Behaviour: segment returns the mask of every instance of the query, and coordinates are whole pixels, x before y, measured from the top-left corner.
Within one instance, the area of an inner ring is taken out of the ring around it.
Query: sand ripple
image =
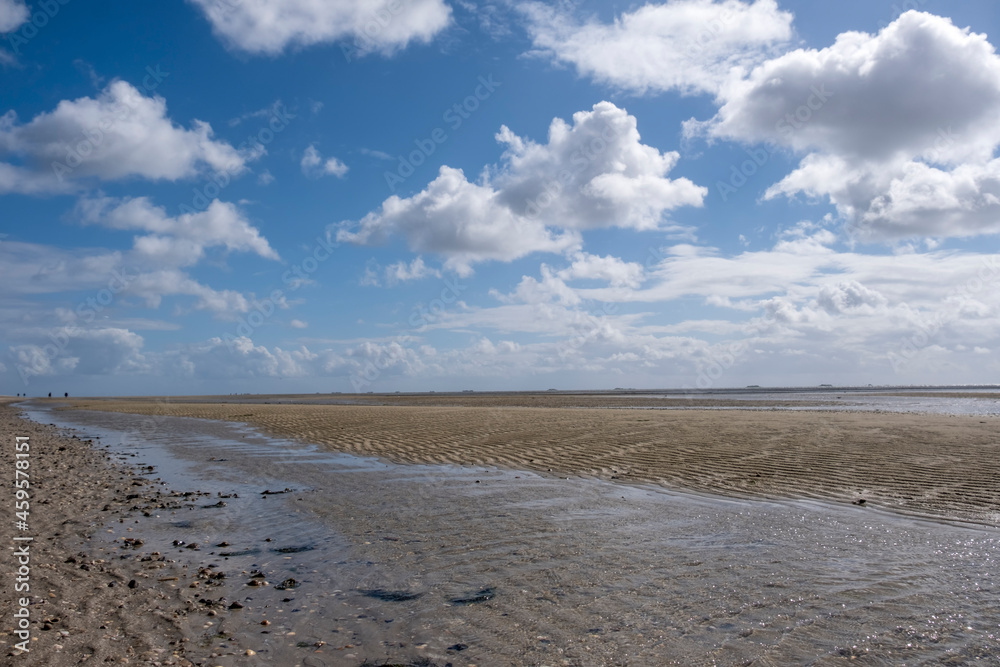
[[[1000,443],[994,419],[915,414],[790,411],[641,410],[551,407],[478,407],[177,402],[142,400],[74,400],[75,408],[246,422],[276,436],[321,444],[340,451],[379,456],[397,462],[454,463],[527,469],[556,474],[589,475],[626,482],[649,482],[698,491],[757,497],[810,497],[849,501],[864,499],[871,505],[931,516],[1000,524]]]

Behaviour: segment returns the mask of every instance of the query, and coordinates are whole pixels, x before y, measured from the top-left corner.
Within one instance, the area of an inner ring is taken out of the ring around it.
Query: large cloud
[[[275,55],[292,46],[303,46],[348,39],[353,40],[353,50],[360,53],[377,52],[388,54],[414,41],[427,42],[448,25],[451,19],[451,9],[441,0],[192,0],[205,14],[217,35],[230,47],[248,52]]]
[[[467,273],[470,263],[491,259],[511,260],[536,251],[559,252],[580,244],[578,235],[570,232],[555,234],[533,219],[516,215],[497,201],[497,192],[491,187],[468,182],[462,171],[444,166],[440,170],[440,175],[423,191],[407,199],[394,196],[385,201],[378,211],[370,213],[361,220],[356,231],[340,229],[337,240],[363,244],[380,244],[393,234],[403,234],[414,251],[439,253],[448,256],[447,265]]]
[[[766,141],[800,150],[814,150],[868,160],[921,157],[944,163],[991,157],[1000,135],[1000,60],[985,36],[957,28],[946,18],[910,10],[875,36],[859,32],[842,33],[829,48],[796,50],[760,65],[745,79],[731,82],[723,92],[724,104],[706,129],[711,136],[753,141]],[[949,140],[940,141],[946,131]]]
[[[87,97],[61,101],[53,111],[40,114],[27,123],[19,123],[14,110],[0,117],[0,157],[9,160],[0,164],[0,192],[38,193],[70,190],[72,181],[79,179],[119,180],[131,177],[175,181],[208,170],[235,174],[242,170],[250,154],[240,152],[229,144],[215,140],[210,124],[195,120],[190,130],[179,127],[167,116],[166,101],[161,97],[147,97],[126,81],[111,82],[96,98]],[[17,157],[21,164],[8,162]]]
[[[748,142],[765,142],[808,154],[797,169],[767,192],[767,197],[800,193],[829,198],[852,223],[852,230],[868,238],[897,238],[911,236],[958,236],[1000,231],[1000,164],[992,160],[1000,140],[1000,59],[985,36],[958,28],[945,18],[910,10],[876,35],[856,32],[842,33],[830,48],[796,50],[758,66],[746,79],[730,81],[721,94],[724,103],[715,117],[705,123],[688,122],[687,133]]]
[[[760,61],[774,45],[786,42],[791,36],[792,13],[779,10],[775,0],[758,0],[750,4],[735,0],[675,0],[661,4],[647,4],[617,17],[611,25],[593,21],[581,25],[552,7],[532,2],[521,6],[529,19],[529,27],[535,48],[559,61],[573,64],[581,74],[635,92],[678,90],[683,93],[717,93],[734,68],[746,68]]]
[[[562,252],[580,246],[579,230],[607,227],[664,229],[666,212],[682,206],[701,206],[707,190],[684,178],[671,180],[667,175],[680,157],[676,152],[664,153],[641,143],[635,118],[610,102],[600,102],[590,110],[575,113],[572,126],[557,118],[551,122],[547,145],[520,138],[504,126],[496,138],[507,147],[499,167],[485,169],[478,182],[470,182],[462,171],[445,166],[425,190],[409,198],[389,197],[378,210],[368,214],[353,229],[341,228],[337,240],[366,244],[381,243],[394,233],[404,236],[414,251],[445,254],[448,266],[466,272],[473,261],[510,260],[535,252]]]

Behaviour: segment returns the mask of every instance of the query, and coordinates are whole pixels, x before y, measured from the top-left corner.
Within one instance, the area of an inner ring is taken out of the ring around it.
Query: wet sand
[[[35,627],[48,649],[22,664],[77,664],[104,635],[97,622],[115,630],[97,656],[143,664],[344,666],[375,665],[532,666],[837,664],[855,659],[864,664],[965,664],[988,659],[999,651],[994,583],[1000,576],[998,531],[900,517],[871,507],[812,501],[751,501],[663,491],[662,486],[528,472],[488,465],[395,464],[328,451],[330,447],[264,438],[241,424],[138,414],[54,410],[33,415],[75,427],[81,438],[101,436],[94,472],[122,476],[112,504],[83,530],[87,560],[136,579],[156,598],[136,604],[126,586],[96,592],[105,583],[101,569],[81,570],[80,600],[93,588],[95,598],[59,639]],[[75,516],[75,498],[50,485],[43,490],[62,516]],[[48,569],[74,553],[55,542],[38,567]],[[144,625],[159,612],[173,620],[159,631]],[[77,571],[54,572],[58,585]],[[113,625],[121,603],[130,616]]]
[[[31,531],[41,538],[33,571],[32,654],[16,658],[24,665],[69,665],[87,661],[174,665],[490,665],[797,664],[805,660],[947,661],[961,665],[996,653],[992,583],[998,573],[996,533],[899,518],[879,508],[997,525],[995,418],[924,415],[740,410],[656,410],[510,406],[510,401],[565,401],[568,397],[468,397],[465,406],[427,405],[443,398],[424,396],[420,405],[275,404],[275,399],[74,401],[89,411],[58,410],[33,412],[42,422],[66,416],[80,437],[70,438],[2,411],[4,441],[30,434],[38,487]],[[268,441],[238,422],[294,439]],[[765,497],[818,497],[824,502],[759,500]],[[11,651],[13,628],[5,624],[0,638]],[[711,492],[703,496],[666,493],[669,488]],[[349,401],[383,401],[386,397],[337,397]],[[10,620],[10,600],[3,599],[0,614]],[[223,421],[189,420],[164,415],[189,415]],[[336,451],[379,456],[356,459]],[[717,493],[758,501],[723,500]]]
[[[661,405],[663,398],[541,395],[335,396],[170,399],[71,400],[75,408],[140,414],[182,416],[248,423],[274,436],[323,445],[331,450],[376,456],[400,463],[447,463],[494,466],[558,475],[587,476],[627,483],[654,483],[670,488],[755,498],[810,498],[854,502],[929,517],[1000,525],[1000,439],[996,417],[801,410],[714,410],[701,409],[659,410],[598,408],[598,402],[625,401],[631,409]],[[316,404],[327,400],[353,404]],[[396,405],[361,405],[366,401]]]
[[[126,468],[113,465],[107,456],[82,438],[62,437],[56,428],[26,420],[0,400],[0,467],[5,473],[4,488],[13,483],[16,436],[28,437],[30,500],[27,532],[14,529],[14,491],[3,493],[4,509],[8,511],[1,532],[5,546],[15,544],[13,536],[29,536],[30,572],[26,577],[28,591],[14,591],[14,572],[19,566],[5,547],[3,560],[4,594],[0,599],[0,653],[3,664],[31,666],[75,665],[89,659],[94,664],[172,660],[175,665],[192,664],[181,660],[184,648],[184,606],[176,589],[158,580],[163,577],[178,578],[184,574],[177,562],[156,555],[147,561],[119,557],[118,549],[100,543],[101,536],[115,523],[123,536],[128,536],[133,527],[117,521],[134,502],[128,496],[152,489],[155,485]],[[30,601],[29,653],[13,649],[23,638],[15,635],[15,601],[26,596]]]

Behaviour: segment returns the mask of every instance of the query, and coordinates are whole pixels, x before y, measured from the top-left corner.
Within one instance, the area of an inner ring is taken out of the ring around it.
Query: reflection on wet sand
[[[164,417],[150,430],[139,415],[62,411],[55,418],[96,434],[114,451],[148,467],[172,487],[207,493],[173,510],[155,509],[142,529],[143,548],[192,559],[193,601],[198,607],[205,652],[217,652],[213,664],[353,665],[427,661],[441,665],[799,664],[871,655],[891,664],[973,660],[998,655],[996,632],[1000,619],[991,590],[1000,566],[994,558],[1000,536],[994,528],[960,526],[902,517],[867,507],[811,501],[740,500],[673,492],[662,488],[481,465],[397,465],[261,436],[244,426]],[[255,648],[255,657],[224,655],[229,636]]]

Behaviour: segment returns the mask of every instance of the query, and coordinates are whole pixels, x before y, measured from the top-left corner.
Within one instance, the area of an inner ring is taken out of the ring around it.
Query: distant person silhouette
[[[68,398],[68,392],[65,392],[64,395],[64,397]]]
[[[50,398],[52,397],[52,393],[50,391],[48,394],[49,399]]]

